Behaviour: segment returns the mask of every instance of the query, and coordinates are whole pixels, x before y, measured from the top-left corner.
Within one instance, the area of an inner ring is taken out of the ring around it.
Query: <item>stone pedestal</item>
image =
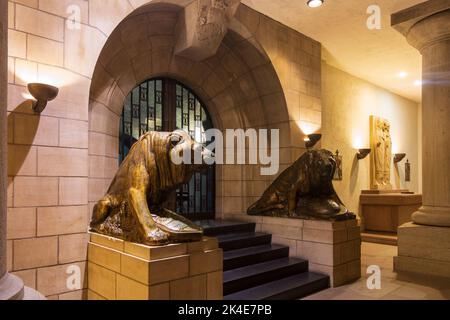
[[[394,194],[390,193],[380,194],[363,194],[360,196],[361,214],[363,220],[364,230],[371,231],[386,232],[397,233],[397,228],[404,223],[411,221],[411,215],[421,207],[422,201],[422,196],[418,194]]]
[[[422,3],[394,14],[392,18],[392,25],[403,34],[411,45],[419,50],[423,58],[422,112],[423,150],[423,206],[411,216],[414,224],[406,224],[399,228],[399,255],[395,260],[395,270],[418,272],[431,275],[450,276],[449,271],[448,257],[450,233],[450,97],[450,2],[446,0],[433,0]]]
[[[360,228],[357,224],[357,220],[353,220],[345,222],[311,221],[305,220],[304,223],[302,241],[298,244],[300,247],[300,257],[309,260],[309,270],[315,272],[327,274],[330,276],[331,286],[336,287],[355,281],[361,277],[361,239]]]
[[[218,247],[217,239],[205,237],[201,242],[178,244],[156,247],[152,247],[128,242],[92,233],[88,249],[88,300],[95,300],[99,299],[106,300],[223,300],[223,252]]]
[[[407,223],[398,228],[398,256],[394,258],[394,269],[398,272],[412,272],[450,278],[450,228],[444,227],[424,226],[411,223]]]
[[[290,257],[298,257],[309,261],[309,270],[315,272],[330,275],[331,286],[336,287],[355,281],[361,277],[361,236],[360,227],[357,220],[335,222],[327,221],[280,218],[264,217],[247,217],[247,219],[256,222],[259,226],[260,231],[272,234],[272,242],[278,244],[286,245],[290,247]]]

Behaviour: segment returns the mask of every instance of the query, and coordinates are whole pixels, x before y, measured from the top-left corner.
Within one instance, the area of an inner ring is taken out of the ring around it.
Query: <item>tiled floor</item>
[[[393,258],[397,253],[397,247],[393,246],[362,242],[362,277],[354,283],[337,288],[333,288],[326,290],[305,298],[307,300],[374,300],[378,299],[387,300],[420,300],[424,299],[431,300],[450,299],[450,280],[422,276],[410,274],[398,274],[393,271]],[[371,265],[378,265],[381,269],[381,289],[369,290],[366,285],[367,279],[371,274],[366,274],[367,267]]]

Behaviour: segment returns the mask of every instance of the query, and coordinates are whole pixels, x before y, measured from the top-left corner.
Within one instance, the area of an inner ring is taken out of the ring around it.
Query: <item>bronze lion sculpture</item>
[[[106,194],[94,207],[92,219],[90,225],[92,231],[99,233],[124,239],[130,241],[150,245],[161,245],[180,242],[199,241],[202,237],[203,233],[202,229],[187,219],[163,207],[164,203],[172,192],[181,185],[188,182],[194,173],[206,169],[205,159],[213,154],[193,141],[189,134],[183,131],[176,131],[171,133],[149,132],[143,135],[132,147],[129,153],[121,165]],[[192,158],[190,163],[194,163],[194,151],[200,151],[202,156],[202,164],[175,164],[172,158],[175,154],[181,156],[185,151],[191,151]]]
[[[336,167],[336,163],[333,154],[326,150],[310,150],[304,154],[291,166],[281,173],[277,179],[272,183],[259,200],[248,209],[247,213],[250,215],[256,215],[310,219],[340,220],[355,219],[355,216],[347,210],[333,188],[332,180]]]

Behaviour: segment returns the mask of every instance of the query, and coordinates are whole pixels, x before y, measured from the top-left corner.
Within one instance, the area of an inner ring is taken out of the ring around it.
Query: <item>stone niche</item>
[[[88,300],[219,300],[223,299],[223,252],[218,247],[217,239],[205,237],[199,242],[185,243],[156,247],[141,245],[97,234],[91,232],[88,250]]]

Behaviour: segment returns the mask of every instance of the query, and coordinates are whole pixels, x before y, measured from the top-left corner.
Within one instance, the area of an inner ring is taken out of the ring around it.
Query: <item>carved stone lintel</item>
[[[175,48],[175,54],[186,57],[197,61],[201,61],[214,55],[219,47],[228,30],[229,22],[235,14],[240,3],[240,0],[196,0],[185,7],[184,11],[180,16],[177,25],[177,33],[179,36]]]

